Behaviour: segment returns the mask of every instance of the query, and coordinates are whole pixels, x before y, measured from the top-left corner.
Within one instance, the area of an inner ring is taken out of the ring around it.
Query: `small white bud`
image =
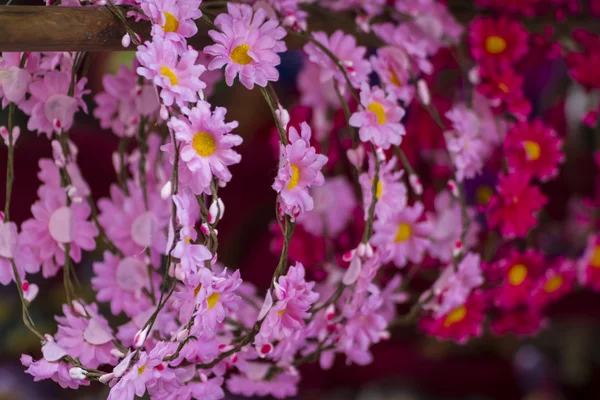
[[[431,98],[430,94],[429,89],[426,82],[422,79],[420,79],[417,83],[417,89],[418,95],[423,104],[427,106],[431,104]]]
[[[143,345],[146,339],[149,329],[149,325],[142,330],[138,331],[134,337],[134,347],[137,348],[141,348]]]
[[[69,370],[69,374],[72,380],[81,380],[86,379],[86,371],[81,368],[77,367],[74,367]]]
[[[128,48],[130,46],[131,42],[131,38],[129,34],[127,32],[122,38],[121,43],[124,48]]]

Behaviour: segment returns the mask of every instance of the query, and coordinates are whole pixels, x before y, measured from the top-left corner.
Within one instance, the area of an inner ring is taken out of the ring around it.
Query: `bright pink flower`
[[[338,30],[329,37],[323,32],[315,32],[312,34],[313,38],[330,51],[340,62],[353,87],[359,88],[363,82],[366,82],[371,70],[370,62],[364,58],[366,52],[366,48],[361,46],[357,46],[356,39],[353,35],[346,35],[342,30]],[[334,62],[316,45],[309,42],[304,46],[304,50],[307,54],[310,61],[319,65],[321,69],[321,82],[327,82],[334,78],[343,88],[347,84],[343,73],[339,70]]]
[[[231,148],[242,144],[242,138],[230,132],[239,125],[236,121],[225,123],[226,108],[216,107],[213,113],[209,103],[200,100],[195,107],[191,109],[187,117],[174,117],[169,121],[168,125],[175,133],[176,138],[182,141],[181,152],[181,158],[197,180],[197,185],[210,194],[210,183],[213,175],[224,182],[230,182],[231,174],[227,167],[240,162],[241,156]]]
[[[152,31],[153,36],[159,35],[170,41],[184,43],[183,38],[188,38],[194,36],[197,32],[197,27],[194,21],[202,16],[200,9],[201,0],[187,0],[183,1],[173,0],[146,0],[138,3],[144,13],[151,21],[154,25]]]
[[[423,203],[416,203],[411,207],[407,207],[397,213],[387,220],[376,220],[374,223],[374,234],[371,240],[372,244],[379,247],[384,255],[384,259],[388,261],[393,261],[396,266],[400,268],[405,266],[408,261],[418,263],[422,261],[425,251],[429,248],[430,244],[429,236],[432,232],[433,227],[430,221],[420,221],[424,208]]]
[[[584,253],[577,262],[578,278],[580,284],[591,288],[596,291],[600,291],[600,236],[596,235],[591,235],[588,240],[587,246]]]
[[[476,290],[467,300],[463,305],[457,307],[446,314],[436,318],[429,316],[424,317],[420,320],[419,327],[426,333],[440,339],[450,339],[462,344],[466,343],[470,338],[482,336],[483,330],[483,322],[485,318],[485,296]]]
[[[403,174],[402,170],[396,171],[398,164],[397,158],[393,157],[387,162],[380,163],[379,178],[375,195],[377,201],[375,205],[375,216],[380,219],[385,220],[389,218],[396,212],[405,208],[407,204],[407,189],[405,183],[401,181]],[[359,180],[363,195],[363,206],[365,217],[367,216],[371,205],[373,195],[372,192],[375,169],[374,158],[369,158],[369,171],[360,175]]]
[[[84,366],[90,368],[96,368],[100,365],[107,364],[117,364],[117,359],[110,352],[116,347],[112,344],[113,336],[113,332],[105,318],[99,313],[97,304],[94,303],[84,306],[87,315],[80,315],[67,304],[63,304],[62,308],[64,317],[55,317],[58,324],[58,331],[55,336],[56,343],[63,348],[71,357],[79,359]]]
[[[504,310],[495,318],[490,323],[490,329],[493,334],[498,336],[506,334],[513,334],[519,336],[530,336],[534,335],[547,325],[547,322],[538,309],[531,307],[519,307],[517,308],[508,310]]]
[[[338,236],[344,229],[352,217],[352,212],[357,203],[355,197],[352,186],[344,176],[336,176],[331,178],[325,179],[323,186],[311,188],[310,194],[314,201],[315,208],[298,216],[297,221],[308,232],[316,236],[325,236],[333,238]]]
[[[136,70],[138,74],[153,82],[157,86],[161,88],[160,96],[165,106],[171,106],[176,103],[180,107],[187,106],[187,103],[195,103],[198,99],[198,95],[207,85],[198,78],[206,69],[203,65],[195,63],[199,53],[191,49],[186,50],[180,58],[175,46],[169,41],[155,36],[152,42],[147,42],[143,45],[139,46],[136,55],[140,65]]]
[[[541,308],[560,299],[573,290],[576,279],[576,266],[573,261],[565,259],[560,259],[554,266],[546,270],[545,274],[539,279],[536,286],[533,291],[532,295],[535,302],[534,307]]]
[[[476,113],[461,104],[455,107],[444,115],[453,123],[453,130],[444,133],[447,146],[449,152],[456,169],[456,178],[458,182],[462,182],[465,178],[469,179],[478,175],[483,167],[483,158],[488,151],[486,143],[480,138],[480,124]]]
[[[505,17],[495,20],[491,18],[479,17],[471,23],[469,31],[469,39],[471,48],[471,52],[476,61],[486,64],[492,65],[494,64],[502,66],[509,64],[513,64],[528,52],[528,36],[527,32],[519,22]]]
[[[484,66],[479,71],[481,82],[477,87],[478,91],[490,100],[492,106],[500,112],[505,111],[514,115],[517,119],[522,121],[527,119],[532,110],[531,104],[525,97],[523,91],[523,78],[519,75],[509,66],[498,68],[496,66],[488,67]]]
[[[313,200],[308,191],[310,187],[323,185],[325,181],[321,169],[327,162],[327,157],[316,153],[316,149],[310,145],[311,130],[307,122],[302,122],[300,135],[294,127],[289,128],[289,145],[281,145],[280,168],[272,188],[279,193],[280,205],[283,212],[294,217],[306,211],[312,210],[314,206]]]
[[[367,83],[363,83],[361,87],[360,100],[364,110],[355,112],[350,118],[349,123],[351,126],[359,128],[359,135],[362,142],[370,142],[379,147],[386,149],[393,145],[398,146],[402,141],[402,137],[406,132],[404,127],[400,121],[404,116],[405,112],[397,103],[395,98],[391,95],[386,96],[384,92],[380,88],[376,87],[371,88]]]
[[[280,58],[277,53],[285,51],[286,47],[282,40],[286,34],[285,29],[278,26],[278,21],[274,19],[267,20],[266,10],[260,8],[253,14],[251,6],[245,4],[239,5],[228,3],[228,14],[220,14],[215,20],[215,24],[220,31],[210,30],[209,35],[217,44],[205,47],[204,52],[215,57],[208,66],[209,70],[219,69],[226,65],[225,72],[225,81],[231,87],[235,78],[239,74],[240,82],[250,90],[256,85],[265,87],[269,81],[278,81],[279,75],[276,66],[280,64]]]
[[[377,55],[370,58],[373,69],[379,76],[382,81],[387,92],[399,100],[403,101],[405,105],[410,103],[415,93],[414,86],[409,84],[410,74],[409,75],[410,64],[405,53],[391,46],[386,46],[377,49]]]
[[[583,29],[577,29],[573,31],[573,39],[579,46],[583,48],[583,52],[572,52],[567,55],[566,60],[569,67],[569,72],[574,79],[589,89],[594,88],[600,88],[600,78],[597,72],[600,67],[600,55],[598,52],[600,49],[600,40],[596,34],[587,31]]]
[[[67,207],[67,197],[63,190],[42,186],[38,191],[40,198],[31,208],[34,218],[24,222],[22,226],[23,231],[21,235],[22,243],[28,245],[35,253],[38,260],[42,265],[43,277],[54,276],[58,270],[65,262],[65,245],[70,244],[69,254],[72,261],[76,263],[81,262],[82,249],[90,251],[96,247],[95,238],[99,232],[95,225],[87,220],[92,212],[87,203],[73,203]]]
[[[165,232],[170,218],[170,209],[168,200],[163,200],[155,190],[148,190],[148,208],[146,209],[142,189],[131,181],[127,183],[129,195],[125,195],[117,185],[112,185],[110,189],[111,199],[103,198],[98,201],[98,207],[100,211],[98,218],[107,235],[119,248],[127,256],[136,256],[143,253],[147,247],[153,252],[153,262],[161,254],[165,252],[166,242]]]
[[[113,133],[119,136],[133,137],[137,134],[142,117],[148,117],[155,114],[159,108],[159,103],[154,86],[145,81],[140,87],[138,83],[138,77],[135,72],[138,64],[134,59],[132,70],[123,64],[116,75],[104,75],[102,81],[105,92],[98,93],[94,99],[98,106],[94,110],[93,115],[98,118],[103,129],[111,129]]]
[[[509,131],[504,142],[504,149],[507,161],[510,172],[525,173],[544,181],[554,178],[558,175],[558,165],[564,161],[564,155],[561,150],[562,141],[551,127],[547,126],[540,120],[536,120],[528,122],[518,123]]]
[[[99,302],[110,302],[110,309],[113,314],[117,315],[122,311],[129,316],[133,316],[151,307],[151,303],[150,298],[143,293],[150,290],[150,281],[147,267],[141,259],[130,257],[122,259],[109,252],[104,252],[104,261],[93,263],[94,276],[91,280],[92,287],[97,293],[96,297]],[[153,277],[153,280],[156,285],[161,281],[158,275]]]
[[[80,109],[87,113],[87,108],[82,96],[91,92],[84,88],[87,81],[86,77],[81,79],[74,85],[74,92],[73,96],[69,96],[69,90],[71,82],[71,75],[70,71],[65,72],[53,71],[49,71],[45,75],[34,80],[30,85],[29,90],[32,96],[20,106],[26,114],[31,115],[26,128],[30,130],[45,133],[49,139],[53,133],[60,133],[62,130],[67,131],[71,129],[75,113]]]
[[[537,186],[530,185],[530,176],[519,172],[507,175],[501,175],[496,186],[498,193],[494,195],[488,204],[489,215],[488,224],[490,228],[499,228],[503,236],[508,238],[523,237],[537,224],[536,214],[547,202],[547,198],[543,195]]]
[[[40,266],[30,248],[21,243],[17,226],[14,222],[0,222],[0,284],[5,285],[9,285],[15,278],[12,263],[9,259],[13,259],[19,276],[24,281],[26,272],[30,274],[39,272]]]

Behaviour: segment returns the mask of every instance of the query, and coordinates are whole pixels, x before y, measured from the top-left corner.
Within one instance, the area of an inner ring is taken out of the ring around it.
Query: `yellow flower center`
[[[216,292],[213,292],[207,299],[208,308],[209,310],[215,307],[215,306],[218,302],[220,298],[220,293]]]
[[[527,268],[525,265],[521,264],[516,264],[510,268],[508,275],[509,281],[513,286],[517,286],[521,284],[525,279],[527,276]]]
[[[557,274],[547,281],[544,286],[544,291],[548,293],[550,293],[554,292],[559,289],[562,285],[563,283],[563,279],[561,275]]]
[[[503,84],[502,82],[498,84],[498,87],[502,92],[507,93],[509,92],[509,90],[508,86],[504,83]]]
[[[146,365],[144,365],[138,368],[138,376],[141,376],[145,370],[146,369]]]
[[[539,144],[533,141],[529,141],[525,140],[527,141],[523,141],[523,146],[525,150],[527,157],[528,160],[534,161],[539,159],[540,157],[541,152]]]
[[[284,313],[285,312],[285,308],[283,309],[279,311],[278,310],[278,315],[281,317]]]
[[[412,230],[411,226],[407,223],[400,223],[398,227],[398,229],[395,236],[395,242],[397,243],[401,243],[409,239],[412,235]]]
[[[482,205],[487,205],[489,202],[493,194],[493,191],[491,187],[486,185],[481,185],[483,186],[478,187],[475,194],[478,203]]]
[[[600,268],[600,246],[596,246],[593,253],[590,263],[592,267],[596,268]]]
[[[467,308],[463,305],[456,308],[449,313],[447,315],[444,321],[444,327],[447,328],[458,322],[462,321],[465,317],[467,313]]]
[[[386,121],[386,116],[384,108],[381,104],[377,102],[372,102],[367,108],[368,111],[370,111],[375,114],[380,125],[385,123]]]
[[[291,163],[292,175],[288,184],[287,187],[288,190],[291,190],[298,185],[300,177],[300,171],[299,167]]]
[[[162,66],[160,70],[161,75],[166,77],[169,78],[171,85],[174,86],[178,85],[178,81],[177,77],[173,71],[169,68],[165,66]]]
[[[390,69],[390,83],[398,87],[402,87],[402,84],[394,70]]]
[[[242,44],[234,48],[230,55],[231,59],[238,64],[245,65],[250,64],[253,60],[248,54],[249,49],[250,51],[250,46],[246,44]]]
[[[211,134],[204,132],[197,132],[193,137],[192,142],[192,146],[199,156],[203,157],[207,157],[213,154],[216,150],[216,144],[214,138]]]
[[[163,12],[163,13],[165,17],[165,23],[163,26],[163,30],[166,32],[175,32],[178,30],[179,26],[179,22],[176,17],[172,14],[168,12]]]
[[[497,54],[501,53],[507,49],[507,43],[505,39],[499,36],[494,35],[486,38],[485,47],[488,52],[492,54]]]

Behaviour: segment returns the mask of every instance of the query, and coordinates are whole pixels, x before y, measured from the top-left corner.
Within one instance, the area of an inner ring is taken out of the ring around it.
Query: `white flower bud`
[[[86,379],[86,371],[81,368],[78,367],[74,367],[70,369],[69,372],[70,377],[74,380],[81,380]]]

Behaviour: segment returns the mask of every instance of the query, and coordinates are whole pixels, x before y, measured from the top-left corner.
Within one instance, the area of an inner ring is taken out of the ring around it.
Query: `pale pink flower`
[[[220,14],[215,20],[215,24],[220,31],[210,30],[209,35],[217,44],[205,47],[204,52],[215,57],[208,66],[210,70],[219,69],[225,66],[225,80],[229,86],[233,85],[234,78],[239,75],[240,82],[247,88],[251,90],[256,85],[265,87],[269,81],[278,81],[279,75],[276,66],[280,64],[280,56],[276,53],[285,51],[286,47],[282,40],[286,34],[285,30],[281,27],[276,19],[267,20],[265,9],[259,8],[254,14],[250,5],[227,3],[228,13]]]
[[[380,219],[384,220],[389,218],[395,213],[405,208],[407,204],[407,189],[405,183],[401,181],[404,171],[396,169],[398,163],[397,158],[393,157],[387,162],[382,162],[380,166],[379,175],[375,196],[377,200],[375,207],[375,216]],[[372,156],[369,160],[369,172],[359,175],[359,181],[363,195],[363,205],[365,217],[367,217],[371,204],[373,195],[372,190],[375,171],[375,164]]]
[[[209,260],[213,257],[212,253],[203,244],[193,244],[191,241],[191,237],[197,236],[194,230],[193,235],[177,242],[171,253],[171,255],[179,259],[180,263],[178,272],[176,273],[176,277],[181,278],[197,272],[199,268],[203,268],[203,262]]]
[[[152,34],[164,37],[166,39],[174,42],[185,43],[184,38],[188,38],[194,36],[198,30],[194,20],[198,19],[203,15],[199,9],[202,0],[145,0],[139,2],[140,7],[153,24]]]
[[[292,375],[284,373],[279,373],[267,380],[265,378],[270,368],[270,364],[251,363],[244,375],[233,374],[227,381],[227,389],[232,393],[248,397],[257,396],[265,396],[269,395],[279,399],[297,395],[297,385],[300,379],[299,375]]]
[[[407,207],[403,210],[399,211],[387,220],[376,220],[374,223],[374,234],[371,240],[372,244],[380,248],[384,257],[388,261],[393,261],[396,266],[400,268],[406,265],[408,261],[418,263],[422,261],[425,251],[429,248],[430,244],[429,236],[432,232],[433,228],[430,221],[420,221],[424,208],[423,203],[416,203],[411,207]]]
[[[300,135],[294,127],[289,128],[289,145],[281,145],[280,168],[272,188],[279,193],[280,205],[284,213],[292,216],[296,216],[303,212],[312,210],[314,206],[313,200],[308,191],[310,187],[323,185],[325,181],[321,169],[327,162],[327,157],[316,153],[316,149],[310,145],[311,130],[307,123],[302,122]]]
[[[360,99],[363,110],[355,112],[350,118],[349,123],[351,126],[359,128],[359,135],[362,142],[370,142],[379,147],[386,149],[393,145],[396,146],[400,145],[403,136],[406,132],[404,127],[400,122],[406,112],[398,105],[395,98],[391,95],[386,96],[384,92],[380,88],[376,87],[371,88],[365,81],[361,87]]]
[[[410,63],[405,53],[391,46],[387,46],[377,49],[377,56],[371,56],[370,61],[374,70],[383,82],[386,91],[399,100],[403,101],[405,105],[410,103],[414,96],[415,91],[414,86],[410,84]]]
[[[30,274],[39,272],[40,266],[30,248],[22,244],[19,235],[17,225],[13,222],[0,222],[0,284],[5,285],[9,285],[15,278],[12,263],[9,259],[13,259],[20,279],[24,281],[26,273]]]
[[[20,68],[22,53],[13,53],[3,52],[0,61],[0,97],[2,100],[2,109],[12,102],[18,105],[24,100],[32,79],[32,73],[36,72],[39,65],[39,53],[26,53],[26,61],[25,68]]]

